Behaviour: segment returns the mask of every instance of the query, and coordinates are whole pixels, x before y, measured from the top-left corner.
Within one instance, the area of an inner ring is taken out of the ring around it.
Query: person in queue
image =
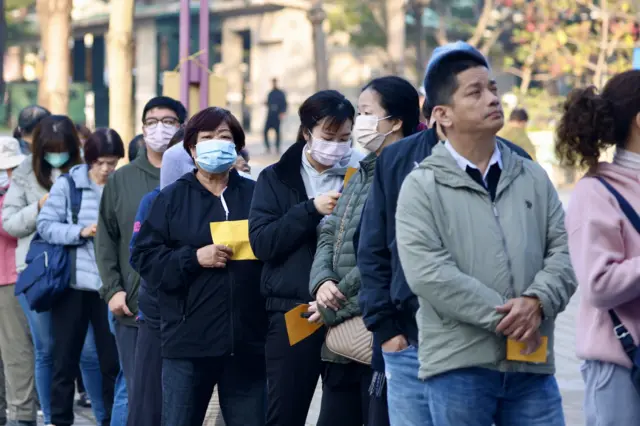
[[[148,392],[148,389],[162,389],[162,365],[160,327],[160,310],[157,291],[149,287],[144,279],[141,279],[138,298],[139,304],[137,319],[139,327],[135,356],[135,371],[133,395],[136,404],[130,407],[128,415],[128,424],[135,426],[157,426],[161,424],[162,404],[162,392]],[[182,144],[184,137],[184,128],[180,128],[173,137],[165,154],[161,168],[160,186],[144,196],[141,201],[135,218],[130,246],[132,253],[139,230],[161,189],[195,169],[192,157],[186,153]],[[134,270],[139,269],[132,262]],[[174,145],[179,151],[173,150]],[[180,152],[184,155],[174,155]]]
[[[498,134],[500,136],[511,141],[525,150],[531,157],[536,162],[536,147],[528,136],[527,127],[529,120],[529,116],[526,110],[522,108],[515,108],[510,114],[508,122]]]
[[[29,155],[32,151],[34,132],[38,124],[45,118],[52,114],[44,107],[37,105],[32,105],[22,109],[18,116],[18,123],[13,133],[13,137],[19,140],[21,150],[24,155]]]
[[[7,192],[2,210],[3,227],[11,235],[19,239],[16,251],[16,267],[18,274],[26,268],[25,262],[30,243],[36,231],[38,213],[43,207],[53,184],[61,174],[66,173],[73,167],[82,163],[78,138],[73,124],[67,116],[49,115],[43,119],[35,129],[32,142],[33,154],[29,155],[12,173],[12,183]],[[50,311],[39,313],[32,311],[24,295],[20,295],[19,300],[28,321],[35,350],[35,381],[40,404],[46,425],[52,424],[51,394],[54,365],[53,355],[52,316]],[[91,330],[88,331],[80,359],[80,369],[87,383],[99,383],[100,369]],[[100,413],[102,395],[94,393],[92,405],[95,412]]]
[[[415,318],[419,329],[419,376],[425,406],[419,403],[422,417],[429,417],[433,426],[491,425],[561,426],[565,424],[559,388],[554,376],[554,320],[565,309],[577,286],[569,258],[563,208],[553,184],[541,166],[514,153],[495,136],[505,122],[496,84],[485,62],[477,56],[444,53],[427,69],[427,80],[440,83],[433,90],[426,84],[434,116],[447,138],[405,178],[399,193],[395,218],[398,256],[409,287],[419,299],[419,309]],[[384,358],[404,357],[400,348]],[[543,354],[527,358],[540,348]],[[388,371],[393,382],[394,369]]]
[[[114,338],[110,332],[106,305],[97,292],[102,285],[97,269],[93,238],[97,230],[98,212],[103,189],[109,176],[114,172],[120,158],[124,157],[124,145],[119,135],[113,129],[100,129],[89,136],[84,146],[86,164],[76,165],[70,169],[69,176],[75,187],[82,195],[80,207],[75,224],[71,207],[71,187],[68,179],[58,179],[52,186],[49,197],[38,215],[37,224],[38,232],[48,243],[74,247],[75,265],[75,275],[70,282],[70,289],[51,309],[54,367],[51,397],[52,421],[56,426],[72,425],[74,420],[73,405],[76,370],[87,331],[91,326],[100,364],[101,380],[97,387],[102,405],[102,418],[96,419],[104,426],[110,424],[115,379],[119,370],[117,351]],[[66,120],[59,122],[58,131],[74,134],[67,128],[72,122]],[[91,390],[92,383],[87,383],[87,387]]]
[[[361,314],[357,301],[360,285],[359,273],[356,263],[353,240],[374,174],[377,157],[386,147],[415,132],[419,124],[419,102],[418,93],[410,83],[400,77],[390,76],[374,79],[364,87],[359,97],[358,106],[359,115],[355,118],[354,131],[355,141],[369,153],[361,162],[358,170],[345,187],[331,215],[322,227],[311,272],[310,287],[311,294],[315,295],[318,309],[315,317],[321,316],[323,323],[330,328]],[[333,353],[324,345],[322,349],[322,359],[328,362],[323,384],[322,402],[318,426],[338,425],[353,426],[363,425],[376,426],[388,425],[388,418],[384,380],[384,363],[378,358],[372,367],[349,360]],[[376,379],[372,381],[374,369],[376,373]]]
[[[382,352],[386,378],[390,425],[403,426],[417,424],[431,424],[424,394],[424,382],[418,378],[419,365],[417,348],[418,344],[418,332],[415,318],[419,301],[408,286],[398,257],[395,218],[398,193],[405,178],[419,163],[428,157],[442,139],[437,125],[428,130],[417,133],[386,148],[378,157],[370,191],[354,241],[357,245],[357,264],[361,278],[359,302],[365,324],[374,335],[374,359]],[[448,74],[442,74],[437,81],[430,70],[444,59],[451,57],[466,59],[488,68],[488,61],[478,50],[466,43],[458,42],[435,49],[423,79],[429,105],[439,92],[451,93],[457,86],[457,75],[460,71],[457,66],[451,66]],[[528,158],[527,152],[505,140],[505,145],[519,155]],[[362,229],[377,231],[361,232]]]
[[[143,196],[158,186],[163,156],[171,139],[183,124],[186,117],[186,110],[180,102],[168,97],[160,96],[152,99],[145,105],[142,116],[144,140],[146,148],[145,155],[139,155],[130,163],[117,170],[109,179],[103,191],[95,240],[97,265],[102,279],[101,296],[108,303],[110,311],[115,319],[115,332],[120,364],[126,383],[129,407],[132,405],[136,342],[138,331],[135,315],[138,309],[138,290],[140,277],[132,268],[129,262],[130,253],[129,248],[135,216]]]
[[[351,134],[355,113],[354,107],[341,93],[331,90],[317,92],[306,100],[299,108],[300,126],[296,143],[285,152],[279,162],[265,169],[258,178],[249,221],[251,245],[256,256],[265,263],[261,281],[261,290],[266,299],[266,307],[269,317],[269,330],[266,346],[268,397],[267,424],[271,426],[300,426],[304,425],[318,379],[323,369],[320,353],[325,333],[321,330],[293,346],[289,344],[284,314],[298,305],[309,301],[308,283],[321,220],[331,214],[340,196],[339,192],[349,165],[355,168],[362,157],[351,148]]]
[[[130,162],[134,161],[137,157],[139,153],[146,152],[146,148],[144,140],[144,134],[138,134],[129,142],[127,150],[128,154],[128,158]]]
[[[34,353],[27,319],[14,292],[17,279],[15,260],[17,244],[17,238],[5,232],[0,218],[0,355],[2,374],[0,395],[5,401],[5,406],[0,400],[0,423],[8,421],[10,425],[33,426],[37,425],[37,398],[34,383]],[[18,140],[11,137],[0,137],[0,169],[7,177],[0,180],[0,208],[1,210],[15,168],[19,166],[26,157],[21,151]]]
[[[587,169],[587,175],[576,184],[568,208],[565,222],[568,234],[569,251],[580,289],[580,299],[577,322],[577,356],[584,361],[580,369],[585,384],[584,410],[587,426],[640,424],[640,401],[637,378],[635,386],[630,377],[632,368],[638,368],[637,354],[635,364],[630,357],[640,342],[640,242],[639,223],[633,223],[623,210],[621,204],[605,183],[621,196],[636,213],[640,211],[640,194],[638,190],[640,171],[640,71],[632,70],[613,76],[599,93],[594,87],[578,89],[571,93],[565,103],[563,116],[557,129],[557,153],[563,164]],[[610,147],[616,147],[613,162],[600,162],[601,155]]]
[[[161,322],[162,378],[162,426],[189,426],[202,424],[215,386],[219,386],[220,405],[226,424],[232,426],[265,425],[265,402],[266,381],[264,357],[266,329],[264,301],[257,286],[263,263],[257,260],[234,260],[234,253],[230,246],[212,241],[211,223],[247,221],[255,183],[240,176],[233,167],[238,153],[245,145],[245,135],[237,119],[226,109],[211,107],[193,116],[186,125],[184,148],[193,158],[196,169],[165,188],[158,194],[136,238],[131,258],[148,287],[157,291]],[[248,244],[248,235],[236,235],[238,239]]]

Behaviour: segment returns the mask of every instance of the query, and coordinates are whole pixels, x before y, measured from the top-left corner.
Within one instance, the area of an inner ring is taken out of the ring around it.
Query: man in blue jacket
[[[418,333],[415,317],[418,307],[418,300],[409,288],[400,264],[395,237],[395,217],[398,195],[405,177],[423,160],[428,156],[439,141],[437,130],[432,128],[404,139],[384,149],[378,158],[374,178],[360,224],[357,261],[361,276],[360,305],[367,328],[374,333],[374,351],[373,368],[378,371],[386,371],[390,426],[429,425],[432,420],[424,415],[429,412],[422,381],[418,378],[419,364],[417,351]],[[431,81],[433,68],[445,58],[449,61],[454,58],[489,68],[487,60],[478,50],[466,43],[456,42],[436,49],[426,69],[424,84],[428,100],[435,97],[436,91],[447,91],[452,93],[456,90],[457,79],[450,82]],[[525,151],[511,143],[504,141],[514,152],[529,159]],[[451,71],[456,76],[465,70],[454,67]]]

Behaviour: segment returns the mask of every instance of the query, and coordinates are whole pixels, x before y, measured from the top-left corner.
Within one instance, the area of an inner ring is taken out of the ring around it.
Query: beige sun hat
[[[26,157],[21,151],[19,141],[12,137],[4,137],[0,136],[0,170],[12,169],[18,166]]]

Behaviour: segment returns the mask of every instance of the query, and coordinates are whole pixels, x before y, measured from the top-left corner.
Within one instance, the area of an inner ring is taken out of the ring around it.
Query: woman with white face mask
[[[322,322],[330,329],[350,320],[361,322],[358,301],[360,286],[360,276],[356,263],[356,251],[353,240],[374,175],[377,157],[384,148],[404,137],[414,133],[419,123],[419,110],[418,93],[412,85],[399,77],[392,76],[375,79],[365,86],[359,97],[358,104],[359,115],[355,118],[354,137],[357,143],[369,153],[361,162],[358,170],[348,182],[329,219],[324,223],[318,240],[316,253],[310,275],[310,291],[317,303],[317,310],[309,320]],[[376,378],[372,383],[374,372],[370,365],[354,361],[334,353],[325,344],[322,349],[322,359],[327,362],[320,416],[317,425],[330,426],[388,425],[382,368],[378,367]],[[364,337],[369,333],[362,330]]]
[[[249,229],[251,245],[256,256],[265,263],[261,281],[262,294],[266,297],[266,306],[269,317],[269,328],[266,346],[268,401],[267,425],[290,426],[304,425],[318,379],[324,368],[320,358],[320,351],[324,338],[323,328],[291,347],[288,337],[284,314],[299,305],[309,303],[308,281],[317,241],[318,229],[323,219],[331,214],[338,200],[348,168],[357,166],[361,156],[352,150],[351,133],[355,112],[351,103],[338,91],[321,91],[308,98],[299,108],[300,126],[296,143],[284,153],[280,161],[264,170],[257,180],[249,221]]]

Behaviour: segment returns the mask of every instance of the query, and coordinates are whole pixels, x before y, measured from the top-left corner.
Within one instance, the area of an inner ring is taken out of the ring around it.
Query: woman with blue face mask
[[[30,243],[36,231],[37,218],[47,199],[49,192],[55,181],[60,175],[68,172],[72,167],[82,163],[79,139],[73,123],[68,117],[59,115],[50,115],[41,120],[33,132],[32,153],[12,173],[12,183],[6,195],[2,210],[3,228],[19,240],[16,252],[16,266],[18,274],[26,268],[25,260]],[[35,383],[44,417],[45,424],[51,424],[51,396],[53,369],[53,345],[51,311],[39,313],[31,310],[23,295],[18,298],[27,317],[33,340],[35,352]],[[80,367],[85,378],[92,377],[100,380],[100,371],[94,345],[87,344],[81,355]],[[94,409],[101,406],[101,395],[93,395]]]
[[[131,263],[145,281],[147,287],[157,293],[161,325],[162,379],[162,426],[188,426],[202,424],[214,387],[218,386],[221,410],[226,424],[230,426],[261,426],[265,424],[266,387],[264,349],[267,322],[263,300],[258,285],[263,264],[251,253],[248,240],[248,216],[255,183],[239,175],[234,166],[238,153],[245,146],[245,135],[237,119],[228,110],[212,107],[204,110],[192,117],[186,125],[184,147],[194,161],[195,171],[186,174],[160,191],[140,228],[131,253]]]

